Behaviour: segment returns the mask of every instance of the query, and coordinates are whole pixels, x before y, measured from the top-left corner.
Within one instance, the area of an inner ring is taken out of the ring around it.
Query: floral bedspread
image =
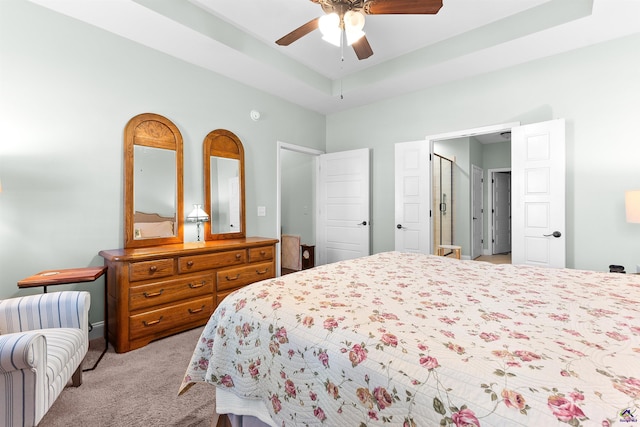
[[[380,425],[428,426],[498,426],[611,425],[640,426],[640,276],[574,270],[491,264],[425,255],[389,252],[358,259],[327,265],[250,285],[228,296],[215,311],[197,343],[180,391],[185,392],[193,383],[204,381],[244,398],[264,400],[275,425],[375,426]]]

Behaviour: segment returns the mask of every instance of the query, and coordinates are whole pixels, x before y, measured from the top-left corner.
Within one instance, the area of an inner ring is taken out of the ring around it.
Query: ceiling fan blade
[[[372,49],[365,35],[351,45],[359,60],[365,59],[373,55]]]
[[[283,46],[287,46],[313,31],[318,29],[318,25],[319,17],[312,20],[294,30],[276,41],[276,44]]]
[[[363,10],[364,14],[436,14],[442,6],[442,0],[370,0],[365,3]]]

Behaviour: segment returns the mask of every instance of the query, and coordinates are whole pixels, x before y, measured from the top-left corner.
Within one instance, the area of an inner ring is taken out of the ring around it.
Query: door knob
[[[404,228],[401,224],[397,224],[397,229],[401,229]]]
[[[555,231],[551,234],[546,234],[543,236],[547,237],[549,237],[554,236],[552,237],[558,238],[562,236],[561,232],[557,231]]]
[[[366,226],[367,225],[367,221],[364,221],[359,224],[357,225],[361,225]]]

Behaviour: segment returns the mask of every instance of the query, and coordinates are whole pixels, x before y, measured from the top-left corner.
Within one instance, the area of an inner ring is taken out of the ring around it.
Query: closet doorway
[[[317,158],[324,152],[310,148],[282,142],[278,142],[277,160],[277,235],[280,241],[277,245],[276,270],[278,276],[281,276],[282,264],[282,235],[299,236],[300,244],[314,246],[316,242],[316,166]]]
[[[370,235],[370,149],[360,149],[329,153],[296,145],[278,142],[277,153],[277,204],[276,235],[281,236],[288,233],[300,236],[300,246],[314,246],[315,259],[307,267],[365,256],[371,254]],[[279,241],[276,259],[276,273],[280,275],[282,268],[283,243]],[[304,266],[304,260],[297,259],[296,267]],[[303,249],[300,256],[306,255]],[[293,253],[296,247],[292,243]]]

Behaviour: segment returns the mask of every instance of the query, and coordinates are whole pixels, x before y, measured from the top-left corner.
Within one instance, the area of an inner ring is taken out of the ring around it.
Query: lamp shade
[[[625,192],[626,218],[627,222],[634,223],[640,223],[640,190],[633,190]]]
[[[344,16],[344,22],[345,32],[347,40],[347,44],[351,45],[365,35],[365,34],[362,30],[364,26],[365,20],[364,16],[361,12],[347,11]]]
[[[339,47],[341,42],[341,37],[342,31],[340,27],[340,17],[335,13],[331,13],[322,16],[318,22],[320,31],[323,35],[322,39],[334,45]]]
[[[209,217],[207,213],[203,210],[200,204],[194,204],[194,209],[189,213],[187,217],[187,221],[192,222],[205,222],[209,221]]]

